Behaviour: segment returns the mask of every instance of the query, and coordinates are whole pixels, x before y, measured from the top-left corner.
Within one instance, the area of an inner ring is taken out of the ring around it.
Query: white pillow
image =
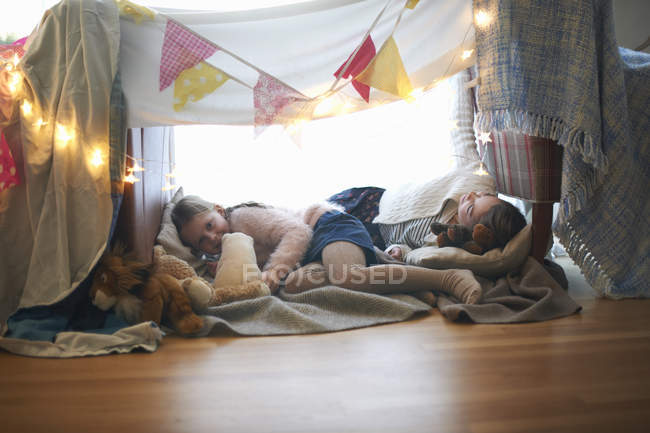
[[[448,247],[426,246],[412,250],[406,255],[405,260],[407,264],[435,269],[471,269],[475,274],[490,278],[501,276],[520,267],[529,255],[532,243],[532,227],[530,223],[520,231],[503,249],[495,248],[481,255],[472,254],[460,248],[454,247]]]
[[[176,203],[182,199],[184,195],[183,188],[180,187],[169,202],[164,206],[160,229],[155,242],[163,246],[167,254],[175,256],[186,262],[195,269],[199,276],[203,275],[206,267],[205,261],[193,254],[191,248],[183,245],[180,239],[176,228],[171,219],[171,213]]]

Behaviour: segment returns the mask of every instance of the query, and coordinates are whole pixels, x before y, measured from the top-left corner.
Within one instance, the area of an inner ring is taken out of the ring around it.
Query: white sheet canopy
[[[368,104],[349,83],[352,77],[339,81],[335,87],[340,90],[329,100],[334,102],[334,109],[312,111],[336,82],[334,74],[364,41],[367,34],[371,36],[378,53],[386,40],[392,35],[410,82],[416,94],[422,89],[431,88],[435,82],[471,65],[474,61],[474,30],[472,26],[472,6],[470,0],[422,0],[417,2],[402,0],[319,0],[278,7],[234,12],[202,12],[159,8],[133,11],[122,1],[120,64],[124,90],[127,101],[127,123],[129,127],[137,127],[182,124],[255,124],[254,89],[262,72],[297,91],[313,103],[308,110],[300,109],[305,118],[326,117],[344,111],[355,111],[399,99],[399,97],[372,87]],[[160,92],[159,80],[161,59],[167,26],[170,19],[198,39],[202,38],[218,48],[214,54],[204,59],[208,64],[221,70],[231,77],[223,85],[196,102],[191,100],[179,111],[174,110],[174,83]],[[382,76],[390,75],[400,68],[383,65]],[[295,112],[279,123],[290,121]],[[468,52],[469,58],[462,58],[463,52]],[[416,3],[413,10],[406,6]]]

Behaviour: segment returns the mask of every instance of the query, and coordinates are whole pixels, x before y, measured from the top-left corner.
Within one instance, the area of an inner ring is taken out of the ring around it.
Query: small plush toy
[[[172,327],[182,334],[192,334],[198,332],[203,326],[203,320],[192,311],[189,298],[178,280],[169,274],[156,269],[151,265],[138,262],[125,253],[123,245],[117,244],[114,248],[103,255],[97,268],[95,274],[89,294],[93,304],[102,310],[106,311],[113,307],[118,315],[131,324],[147,321],[155,321],[159,326],[163,319],[168,319]]]
[[[473,228],[458,224],[445,224],[434,222],[430,226],[432,231],[437,237],[437,242],[439,247],[453,246],[461,248],[471,253],[479,255],[497,246],[496,239],[491,229],[480,223],[473,226]]]
[[[226,233],[222,238],[222,252],[217,267],[215,279],[211,287],[206,285],[201,278],[191,278],[183,281],[183,285],[192,301],[193,308],[197,311],[202,311],[209,307],[215,306],[239,300],[250,299],[270,295],[270,289],[261,279],[261,273],[257,265],[256,257],[253,245],[253,238],[243,233]]]

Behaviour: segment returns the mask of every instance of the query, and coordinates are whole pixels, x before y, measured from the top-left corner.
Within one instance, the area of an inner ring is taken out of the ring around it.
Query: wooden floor
[[[214,337],[199,339],[165,338],[158,352],[63,360],[27,358],[0,352],[0,431],[8,433],[67,432],[230,432],[464,432],[487,433],[528,432],[650,432],[650,301],[611,301],[595,299],[589,288],[569,292],[584,306],[582,313],[566,318],[540,323],[512,325],[468,325],[449,323],[434,309],[431,314],[407,322],[332,334],[262,338]]]

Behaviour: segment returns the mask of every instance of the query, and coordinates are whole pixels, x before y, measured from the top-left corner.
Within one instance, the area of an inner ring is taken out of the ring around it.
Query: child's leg
[[[285,290],[289,293],[297,293],[306,291],[315,288],[330,285],[326,269],[321,262],[312,262],[299,268],[289,274],[285,281]]]
[[[354,290],[380,294],[393,293],[412,293],[436,290],[449,294],[457,298],[462,302],[470,304],[477,303],[482,293],[480,285],[469,270],[437,270],[414,266],[390,264],[369,267],[365,266],[366,262],[365,255],[361,247],[349,242],[335,242],[326,246],[322,251],[323,264],[326,270],[331,284]]]
[[[345,280],[345,278],[351,265],[365,267],[366,263],[365,255],[362,249],[355,244],[343,241],[338,241],[329,244],[322,250],[322,258],[323,262],[312,262],[290,273],[285,280],[285,287],[287,292],[292,293],[302,292],[308,290],[328,285],[338,285]]]
[[[421,292],[436,290],[450,294],[466,303],[476,303],[481,296],[481,288],[471,272],[466,270],[436,270],[420,267],[401,265],[382,265],[369,267],[365,266],[365,256],[362,249],[353,243],[345,242],[334,242],[326,247],[322,252],[323,264],[311,264],[296,271],[286,279],[286,290],[290,293],[296,293],[331,284],[354,290],[380,294],[393,293],[412,293],[432,304],[436,299]],[[314,272],[319,278],[304,276],[310,272]],[[326,278],[327,282],[319,283]]]

